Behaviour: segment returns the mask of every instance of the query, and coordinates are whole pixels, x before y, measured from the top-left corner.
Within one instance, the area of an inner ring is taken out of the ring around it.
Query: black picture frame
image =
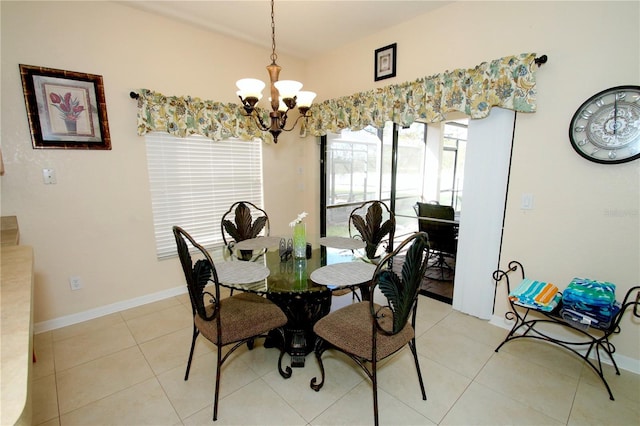
[[[374,80],[377,81],[389,78],[396,77],[397,42],[386,46],[375,50],[374,57]]]
[[[33,149],[78,149],[111,150],[111,144],[102,76],[92,74],[21,64],[19,65]]]

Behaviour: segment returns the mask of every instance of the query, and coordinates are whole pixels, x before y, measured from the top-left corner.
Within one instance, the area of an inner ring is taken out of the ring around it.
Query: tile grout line
[[[177,417],[180,421],[180,423],[184,424],[184,419],[180,415],[178,411],[158,376],[158,374],[152,367],[147,357],[141,347],[141,343],[136,340],[131,329],[128,320],[123,318],[125,324],[131,335],[136,343],[136,345],[147,365],[153,374],[153,377],[160,387],[165,397],[169,403]],[[156,339],[163,337],[165,335],[156,337]],[[139,318],[144,316],[144,315],[137,317],[131,319]],[[178,301],[181,305],[182,305],[182,302]],[[156,340],[152,339],[148,341]]]
[[[56,376],[56,388],[58,415],[58,423],[61,424],[61,419],[63,414],[66,415],[85,407],[90,404],[103,400],[123,390],[123,389],[116,391],[80,406],[79,406],[68,412],[62,413],[60,410],[60,395],[58,387],[58,372],[55,368],[55,347],[53,353],[54,369]],[[129,349],[137,345],[137,341],[136,344],[105,354],[97,358],[81,363],[60,371],[61,372],[65,372],[77,367],[83,366],[91,362],[94,362],[101,359]],[[58,340],[60,342],[73,338],[78,336],[71,336],[70,338]],[[121,318],[129,330],[128,326],[119,313],[117,313]],[[127,389],[138,384],[137,383],[125,388]]]

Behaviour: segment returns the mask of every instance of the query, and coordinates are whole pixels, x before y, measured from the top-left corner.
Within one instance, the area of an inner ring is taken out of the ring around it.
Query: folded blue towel
[[[560,311],[560,316],[567,321],[573,323],[580,328],[585,329],[591,326],[592,327],[603,330],[609,328],[612,320],[616,313],[619,312],[621,306],[619,302],[615,302],[613,307],[612,314],[604,323],[602,318],[599,319],[584,313],[573,310],[563,307]]]
[[[568,286],[563,292],[562,300],[563,304],[563,310],[573,311],[585,315],[600,324],[608,324],[616,313],[615,290],[615,284],[611,283],[581,278],[574,278]]]

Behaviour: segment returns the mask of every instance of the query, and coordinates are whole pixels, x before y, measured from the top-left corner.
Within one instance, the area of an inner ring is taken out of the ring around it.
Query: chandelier
[[[265,83],[260,80],[251,78],[240,79],[235,83],[238,89],[237,93],[247,116],[253,117],[258,127],[263,131],[268,131],[273,137],[275,144],[281,131],[292,131],[301,117],[308,118],[310,107],[317,93],[306,91],[301,91],[302,83],[291,80],[278,80],[281,68],[276,62],[277,57],[275,39],[274,0],[271,0],[271,25],[272,45],[271,64],[266,67],[270,80],[270,98],[271,112],[269,112],[270,123],[265,123],[260,110],[256,105],[261,98]],[[290,129],[285,128],[288,112],[297,106],[300,114]]]

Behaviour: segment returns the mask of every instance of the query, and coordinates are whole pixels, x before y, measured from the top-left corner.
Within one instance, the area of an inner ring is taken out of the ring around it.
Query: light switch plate
[[[521,209],[524,210],[529,210],[533,209],[533,194],[527,193],[523,193],[521,197]]]
[[[43,169],[43,180],[45,184],[55,184],[57,183],[55,171],[52,169]]]

